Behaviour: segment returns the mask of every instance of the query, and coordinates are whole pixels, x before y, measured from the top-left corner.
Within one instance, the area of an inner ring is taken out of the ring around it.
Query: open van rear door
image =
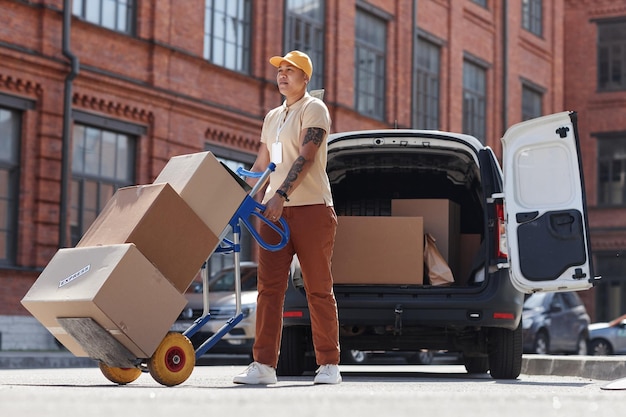
[[[594,284],[583,178],[578,137],[576,112],[563,112],[522,122],[509,128],[502,139],[503,147],[503,171],[506,219],[506,228],[511,280],[514,286],[522,292],[583,290],[589,288]]]

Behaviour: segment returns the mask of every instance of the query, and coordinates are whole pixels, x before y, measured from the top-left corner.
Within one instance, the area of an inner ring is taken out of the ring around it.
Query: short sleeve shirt
[[[332,196],[328,177],[326,173],[327,153],[327,139],[330,129],[331,121],[328,109],[323,101],[305,93],[304,97],[287,108],[285,103],[267,113],[264,121],[261,134],[261,141],[272,155],[272,144],[278,141],[282,144],[282,162],[277,164],[275,170],[270,176],[270,181],[263,200],[264,204],[271,198],[284,181],[293,163],[299,155],[300,139],[303,130],[310,128],[320,128],[324,130],[325,134],[312,166],[303,181],[289,195],[289,201],[285,202],[285,206],[295,206],[319,204],[333,205]]]

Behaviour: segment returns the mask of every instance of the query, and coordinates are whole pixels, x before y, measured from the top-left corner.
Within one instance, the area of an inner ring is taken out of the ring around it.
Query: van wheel
[[[277,375],[282,376],[299,376],[303,374],[306,369],[306,328],[294,326],[292,327],[286,327],[283,329],[281,346],[279,359],[277,367]]]
[[[522,331],[521,322],[516,329],[512,331],[504,328],[492,328],[489,333],[488,348],[488,353],[491,378],[498,379],[516,379],[521,372],[522,358]]]

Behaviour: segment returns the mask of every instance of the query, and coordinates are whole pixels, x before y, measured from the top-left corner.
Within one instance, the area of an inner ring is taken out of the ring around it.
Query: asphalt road
[[[483,417],[548,416],[617,416],[626,413],[626,390],[606,390],[607,381],[572,376],[522,375],[516,380],[497,381],[486,375],[468,375],[462,365],[341,365],[344,382],[339,385],[312,385],[313,376],[279,378],[279,383],[271,386],[245,386],[232,384],[232,376],[243,369],[243,365],[197,366],[188,380],[176,387],[165,387],[157,383],[146,372],[130,385],[118,386],[105,379],[97,368],[0,369],[0,415],[13,417],[32,416],[60,417],[85,416],[181,417],[202,415],[271,417],[342,416],[376,417],[385,416],[479,416]]]

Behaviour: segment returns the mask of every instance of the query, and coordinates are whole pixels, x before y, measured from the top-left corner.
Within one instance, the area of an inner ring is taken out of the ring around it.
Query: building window
[[[538,36],[542,36],[542,0],[522,0],[522,27],[528,31]]]
[[[206,144],[205,150],[212,152],[218,160],[234,172],[240,167],[249,170],[252,166],[255,160],[255,155],[245,153],[240,151],[211,144]],[[209,259],[208,266],[209,277],[225,268],[230,267],[234,265],[234,256],[230,254],[214,253]],[[253,260],[253,247],[255,240],[245,227],[241,227],[240,246],[241,244],[240,261],[249,261]],[[225,237],[232,242],[233,236],[231,229]]]
[[[487,8],[487,0],[472,0],[472,2],[483,7],[483,8]]]
[[[463,66],[463,133],[473,135],[483,143],[486,143],[486,70],[482,67],[472,62],[465,60]]]
[[[599,180],[598,189],[598,205],[618,206],[626,204],[626,133],[619,136],[614,135],[598,138],[598,176]]]
[[[81,124],[75,124],[73,130],[73,148],[71,198],[71,231],[72,245],[76,245],[92,223],[118,188],[134,184],[135,158],[135,140],[130,135],[100,128]]]
[[[523,121],[531,119],[538,117],[542,115],[542,104],[543,92],[540,90],[528,85],[522,85],[522,119]]]
[[[385,110],[385,72],[386,42],[386,21],[361,9],[357,9],[356,18],[355,49],[355,96],[356,110],[360,113],[383,121]]]
[[[248,73],[250,66],[251,9],[251,0],[206,0],[205,7],[204,52],[204,58],[217,65],[239,72]]]
[[[626,21],[620,22],[607,22],[598,24],[598,89],[602,91],[626,90]]]
[[[16,260],[17,234],[17,222],[19,183],[19,152],[21,117],[20,112],[0,107],[0,265],[14,265]]]
[[[414,110],[413,127],[419,129],[439,129],[439,97],[440,75],[440,47],[420,37],[417,38],[415,55],[416,59],[415,67],[414,100]]]
[[[308,54],[313,63],[313,75],[309,84],[309,89],[321,89],[325,86],[323,84],[324,62],[324,4],[323,0],[286,0],[285,8],[286,12],[285,27],[285,52],[293,50],[299,50]]]
[[[626,253],[622,251],[613,252],[596,253],[594,265],[598,274],[602,276],[602,279],[596,287],[595,313],[596,321],[609,321],[622,315],[626,309],[626,262],[624,262],[624,257]]]
[[[131,34],[133,33],[134,9],[135,4],[134,0],[73,0],[73,14],[82,18],[89,22],[117,31]]]

